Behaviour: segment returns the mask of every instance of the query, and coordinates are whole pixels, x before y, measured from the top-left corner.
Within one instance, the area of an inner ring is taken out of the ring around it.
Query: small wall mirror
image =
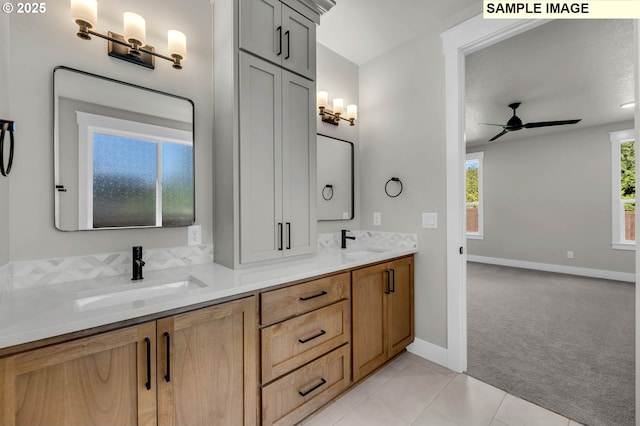
[[[54,71],[54,160],[55,182],[55,227],[64,231],[151,227],[189,226],[195,222],[194,168],[194,106],[192,100],[65,67],[57,67]]]
[[[349,220],[354,218],[354,143],[323,135],[317,134],[317,192],[318,196],[317,205],[317,220]]]

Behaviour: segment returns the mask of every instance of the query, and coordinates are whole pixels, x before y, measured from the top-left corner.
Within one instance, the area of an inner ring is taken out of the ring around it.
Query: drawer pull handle
[[[306,339],[298,339],[299,343],[303,343],[303,344],[322,336],[326,334],[327,333],[326,331],[321,329],[319,333],[313,336]]]
[[[321,293],[312,296],[304,297],[300,297],[300,301],[306,301],[319,297],[329,294],[327,292],[323,290]]]
[[[151,342],[150,338],[146,337],[145,337],[144,341],[146,344],[146,368],[147,380],[145,384],[146,389],[149,390],[151,389]]]
[[[300,396],[304,397],[312,392],[316,390],[322,386],[327,383],[325,379],[321,378],[321,382],[308,390],[303,392],[304,391],[299,391]]]
[[[385,294],[389,294],[393,291],[391,291],[391,286],[390,282],[391,278],[391,273],[388,269],[384,271],[386,274],[386,288],[384,292]]]

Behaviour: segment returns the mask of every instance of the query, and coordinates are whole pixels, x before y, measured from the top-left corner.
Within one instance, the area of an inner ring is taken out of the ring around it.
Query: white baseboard
[[[415,338],[413,343],[408,346],[407,350],[412,353],[442,366],[449,368],[448,363],[448,353],[447,349],[433,344],[418,338]]]
[[[636,282],[636,275],[633,273],[627,273],[614,271],[576,267],[561,265],[533,262],[518,260],[488,257],[473,255],[468,255],[466,260],[474,262],[505,266],[528,269],[559,273],[596,278],[613,280],[631,282]]]

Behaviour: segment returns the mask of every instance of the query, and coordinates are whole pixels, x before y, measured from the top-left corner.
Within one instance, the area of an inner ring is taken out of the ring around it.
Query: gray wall
[[[317,44],[317,82],[316,87],[317,91],[328,91],[330,105],[333,98],[340,97],[344,98],[346,111],[346,104],[358,104],[360,117],[361,106],[359,100],[359,70],[357,65],[334,52],[321,44]],[[360,196],[360,134],[362,125],[360,120],[357,120],[355,126],[350,126],[345,120],[338,126],[322,122],[318,114],[317,125],[317,132],[326,135],[349,141],[354,143],[354,194],[355,204],[353,220],[323,221],[318,221],[317,231],[321,233],[336,232],[343,228],[353,230],[364,229],[364,222],[361,221],[359,200]]]
[[[8,86],[12,117],[18,124],[16,156],[10,182],[10,194],[6,203],[5,179],[0,181],[0,226],[4,226],[5,206],[9,205],[11,260],[16,261],[126,250],[134,244],[149,247],[186,246],[187,228],[69,232],[56,231],[53,223],[53,165],[52,88],[54,66],[63,65],[175,94],[192,99],[195,103],[196,223],[202,225],[203,244],[212,243],[212,97],[212,9],[209,0],[192,0],[186,3],[168,0],[138,0],[134,9],[146,19],[148,43],[155,46],[160,53],[167,53],[166,31],[176,27],[187,34],[188,56],[181,71],[174,70],[168,61],[157,59],[155,71],[108,57],[106,53],[106,41],[95,37],[89,42],[76,38],[77,27],[70,17],[69,2],[58,1],[47,3],[46,15],[10,15],[10,35],[9,44],[11,61],[0,61],[0,79],[2,83],[2,70],[7,66],[12,85],[0,84],[0,91]],[[122,31],[122,13],[131,8],[131,1],[114,0],[99,3],[97,32]],[[0,243],[0,265],[5,255],[4,243]],[[4,21],[0,21],[0,31],[5,31]],[[0,109],[5,106],[3,95]]]
[[[5,14],[0,14],[0,58],[4,58],[0,62],[0,118],[7,119],[11,119],[10,102],[8,97],[9,83],[9,34],[10,28],[9,15]],[[0,266],[6,264],[10,259],[10,244],[9,233],[10,227],[9,204],[9,188],[10,178],[0,176]]]
[[[360,66],[361,139],[360,156],[362,181],[361,186],[361,229],[414,233],[418,235],[419,251],[415,258],[415,336],[441,347],[447,347],[446,290],[446,254],[445,91],[444,63],[440,35],[450,24],[443,22],[441,28],[431,28],[421,35]],[[404,186],[404,192],[397,198],[389,198],[384,191],[385,183],[392,177],[400,177]],[[422,229],[420,216],[424,212],[438,213],[438,229]],[[373,226],[372,218],[373,212],[382,212],[382,226]]]
[[[470,147],[467,152],[484,151],[484,240],[468,240],[468,254],[483,256],[631,273],[635,271],[633,251],[612,250],[611,245],[611,146],[608,132],[634,128],[633,121],[565,131],[549,136],[532,136],[514,141],[505,139],[500,142]],[[567,259],[567,251],[574,251],[575,259]]]

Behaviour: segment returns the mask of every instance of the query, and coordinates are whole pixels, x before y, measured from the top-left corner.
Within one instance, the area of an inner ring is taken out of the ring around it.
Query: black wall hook
[[[0,119],[0,173],[2,176],[6,176],[10,173],[13,161],[14,149],[14,138],[15,122],[13,121]],[[4,152],[4,143],[5,137],[7,132],[9,132],[10,141],[8,162],[5,167]]]

